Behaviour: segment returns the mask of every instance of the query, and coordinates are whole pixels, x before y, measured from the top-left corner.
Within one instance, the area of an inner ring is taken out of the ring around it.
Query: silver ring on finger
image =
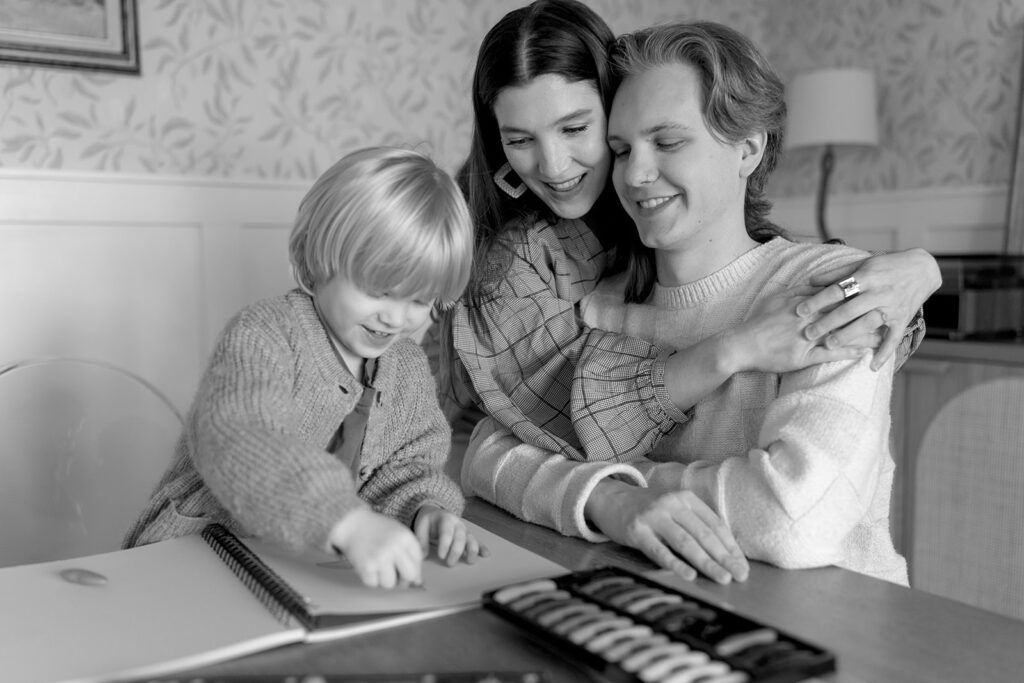
[[[853,276],[840,281],[837,284],[842,291],[844,300],[848,300],[854,298],[860,294],[861,290],[859,284]]]

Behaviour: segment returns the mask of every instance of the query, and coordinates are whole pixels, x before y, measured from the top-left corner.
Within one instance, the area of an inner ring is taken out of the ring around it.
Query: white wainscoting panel
[[[291,288],[286,249],[288,232],[307,184],[218,181],[176,177],[0,171],[0,311],[6,330],[0,337],[0,364],[28,355],[80,355],[122,365],[156,383],[184,411],[207,356],[226,320],[248,302]]]
[[[123,365],[145,376],[156,377],[165,369],[177,369],[181,374],[167,376],[164,388],[179,403],[187,400],[192,388],[187,380],[206,347],[199,322],[203,319],[201,233],[198,224],[173,224],[137,221],[121,224],[50,219],[27,224],[0,221],[0,287],[4,293],[0,304],[5,330],[0,336],[0,363],[39,356],[72,356],[92,358]]]
[[[938,188],[858,195],[829,196],[826,221],[832,235],[843,239],[850,245],[869,250],[888,251],[922,247],[935,254],[948,253],[985,253],[1002,252],[1006,233],[1007,213],[1007,191],[1005,186]],[[813,197],[776,199],[772,213],[773,220],[800,239],[817,239],[815,204]]]
[[[264,223],[248,223],[241,226],[241,285],[247,299],[256,299],[276,295],[296,286],[291,273],[288,256],[288,243],[292,222],[274,224]]]
[[[291,288],[286,238],[307,184],[211,181],[182,178],[0,170],[0,470],[11,475],[0,479],[0,566],[107,550],[117,544],[171,456],[180,425],[174,413],[185,414],[215,339],[230,316],[247,303]],[[6,370],[13,362],[42,357],[84,359]],[[117,499],[118,509],[99,505]]]

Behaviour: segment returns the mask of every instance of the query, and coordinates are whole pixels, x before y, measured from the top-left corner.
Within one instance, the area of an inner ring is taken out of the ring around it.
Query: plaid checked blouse
[[[606,253],[597,238],[582,220],[541,221],[533,229],[510,232],[512,254],[510,267],[486,300],[472,306],[461,300],[453,315],[453,343],[485,411],[523,442],[579,460],[589,459],[624,460],[647,454],[660,437],[686,418],[671,401],[664,386],[665,351],[643,340],[582,326],[578,313],[579,302],[595,288],[606,263]],[[600,395],[614,394],[614,406],[588,400],[587,382],[600,380],[604,385]],[[582,362],[600,364],[599,380],[581,378],[575,373]],[[606,384],[613,383],[617,388],[610,392]]]

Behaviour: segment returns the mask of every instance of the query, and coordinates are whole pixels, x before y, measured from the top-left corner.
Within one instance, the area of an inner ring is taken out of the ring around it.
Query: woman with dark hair
[[[463,465],[463,486],[525,519],[593,540],[606,538],[587,521],[583,503],[598,484],[612,476],[642,487],[647,483],[627,462],[648,455],[665,437],[692,417],[693,406],[741,372],[756,371],[790,372],[823,362],[854,359],[876,346],[875,363],[883,363],[896,352],[901,363],[919,340],[924,322],[915,313],[939,283],[935,260],[921,250],[864,259],[836,271],[843,278],[854,272],[862,292],[854,302],[845,302],[842,288],[791,288],[785,298],[728,328],[687,346],[673,346],[588,326],[580,318],[580,303],[603,278],[624,273],[626,299],[643,302],[651,292],[653,258],[613,194],[608,178],[612,161],[605,137],[610,90],[607,52],[615,38],[605,23],[590,9],[575,0],[539,0],[504,16],[482,40],[473,85],[475,128],[471,152],[458,177],[476,222],[476,261],[467,294],[445,317],[443,365],[452,371],[442,386],[463,403],[476,402],[486,415],[474,431]],[[666,521],[651,526],[651,542],[633,543],[655,560],[691,577],[690,563],[719,581],[745,577],[747,564],[729,529],[712,509],[697,498],[682,497]],[[546,456],[544,475],[562,483],[557,495],[528,498],[530,478],[510,464]],[[602,400],[596,405],[580,375],[602,378]],[[766,214],[762,183],[753,209]],[[884,319],[890,323],[880,342],[878,327]]]

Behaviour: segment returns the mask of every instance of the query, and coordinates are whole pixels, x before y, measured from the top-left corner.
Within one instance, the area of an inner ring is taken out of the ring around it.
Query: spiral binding
[[[201,535],[242,582],[267,608],[276,619],[286,626],[290,626],[292,618],[296,619],[308,630],[314,629],[315,620],[306,607],[302,596],[266,564],[232,532],[219,523],[213,523],[206,526]]]

